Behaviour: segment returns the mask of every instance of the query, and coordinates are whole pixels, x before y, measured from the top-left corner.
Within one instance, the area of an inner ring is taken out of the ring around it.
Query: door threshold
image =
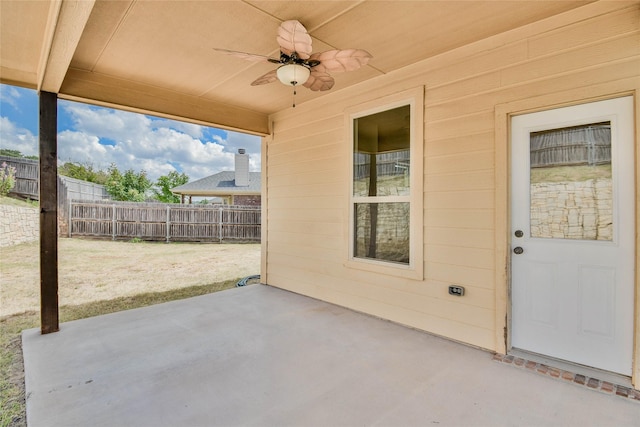
[[[582,375],[589,378],[595,378],[599,380],[626,387],[633,388],[631,380],[631,377],[616,373],[587,366],[527,351],[515,348],[513,348],[507,353],[510,355],[562,370]]]

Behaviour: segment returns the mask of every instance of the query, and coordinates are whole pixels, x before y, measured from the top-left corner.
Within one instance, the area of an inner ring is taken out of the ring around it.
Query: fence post
[[[72,220],[72,199],[69,199],[68,206],[68,218],[67,216],[68,224],[68,237],[71,238],[72,236],[72,230],[71,228],[73,223]]]
[[[219,233],[219,242],[221,243],[223,239],[223,214],[223,206],[220,206],[219,211],[218,231]]]
[[[170,241],[170,207],[168,204],[166,207],[166,242],[169,243]]]
[[[116,239],[116,205],[114,204],[112,204],[112,240],[115,241]]]

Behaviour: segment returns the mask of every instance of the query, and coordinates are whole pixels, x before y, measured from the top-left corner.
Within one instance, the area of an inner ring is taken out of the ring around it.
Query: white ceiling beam
[[[38,73],[38,91],[44,91],[58,93],[61,86],[92,10],[96,0],[51,0],[50,5],[49,15],[45,32]]]

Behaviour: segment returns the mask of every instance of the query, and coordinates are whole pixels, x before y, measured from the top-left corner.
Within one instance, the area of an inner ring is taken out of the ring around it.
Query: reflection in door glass
[[[530,222],[531,237],[588,240],[613,240],[613,203],[611,163],[611,129],[610,122],[606,122],[530,133]]]

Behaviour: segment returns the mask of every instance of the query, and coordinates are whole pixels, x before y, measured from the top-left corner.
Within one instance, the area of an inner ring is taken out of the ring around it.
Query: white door
[[[634,297],[634,240],[635,236],[634,191],[634,150],[633,97],[613,99],[512,117],[511,126],[511,235],[512,347],[629,376],[632,372]]]

